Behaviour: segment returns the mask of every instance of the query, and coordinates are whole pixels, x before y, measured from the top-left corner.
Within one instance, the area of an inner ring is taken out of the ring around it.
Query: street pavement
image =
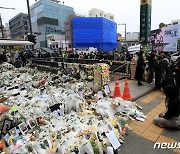
[[[129,85],[130,90],[132,99],[135,100],[141,97],[146,94],[151,92],[152,90],[153,92],[154,86],[155,85],[151,85],[145,82],[143,82],[143,86],[139,86],[137,85],[137,81],[135,80],[127,80]],[[119,80],[120,85],[120,89],[122,95],[124,90],[125,79],[121,79],[123,80]],[[115,87],[115,82],[110,82],[110,88],[112,93],[112,95]]]
[[[136,80],[128,80],[130,92],[132,99],[139,105],[143,108],[142,111],[147,117],[146,121],[144,122],[136,121],[132,121],[129,125],[132,130],[128,130],[126,136],[125,134],[126,143],[122,145],[120,151],[117,153],[128,154],[145,154],[143,153],[150,154],[167,154],[180,153],[180,149],[154,149],[154,143],[158,142],[161,143],[167,142],[168,143],[180,143],[180,131],[171,130],[163,129],[165,128],[160,128],[157,126],[153,124],[153,117],[157,114],[164,112],[166,110],[164,102],[165,98],[165,96],[162,91],[157,91],[153,90],[154,86],[147,83],[143,82],[143,86],[138,86]],[[124,84],[124,78],[123,80],[119,80],[120,84],[121,94],[123,94]],[[110,81],[110,88],[113,95],[115,84],[113,80],[111,83]]]

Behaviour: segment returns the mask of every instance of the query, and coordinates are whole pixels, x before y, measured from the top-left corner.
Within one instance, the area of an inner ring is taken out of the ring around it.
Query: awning
[[[170,43],[158,43],[153,45],[154,47],[165,46],[169,44]]]
[[[41,47],[42,50],[49,53],[54,53],[54,51],[48,48]]]
[[[12,46],[25,45],[23,46],[28,45],[34,45],[34,43],[27,41],[22,41],[8,40],[0,40],[0,46]]]

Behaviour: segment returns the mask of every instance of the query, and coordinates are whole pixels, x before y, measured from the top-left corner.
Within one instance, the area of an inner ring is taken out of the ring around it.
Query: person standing
[[[6,52],[4,51],[1,57],[2,57],[2,61],[5,62],[7,62],[7,59]]]
[[[149,64],[148,71],[149,69],[148,81],[151,85],[152,84],[154,77],[154,66],[156,59],[157,61],[156,52],[154,51],[152,51],[150,56],[148,60],[148,66]]]
[[[155,88],[157,89],[161,89],[162,85],[163,87],[162,82],[164,77],[166,73],[165,70],[166,72],[167,68],[169,62],[167,58],[165,58],[164,53],[165,52],[161,51],[157,61],[155,63]]]
[[[75,56],[74,57],[78,59],[79,57],[79,53],[78,55],[77,51],[75,51]]]
[[[23,68],[25,65],[26,67],[26,61],[27,63],[26,58],[26,53],[24,52],[21,53],[21,59]]]
[[[140,51],[138,56],[137,65],[135,76],[135,79],[139,81],[138,82],[137,84],[140,86],[142,86],[143,85],[141,81],[143,80],[143,76],[145,68],[145,64],[146,66],[143,56],[143,51]]]

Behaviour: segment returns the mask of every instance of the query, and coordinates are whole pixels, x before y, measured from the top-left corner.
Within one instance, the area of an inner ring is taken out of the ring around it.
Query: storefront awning
[[[49,53],[54,53],[54,51],[48,48],[41,47],[42,50]]]
[[[0,40],[0,46],[14,46],[25,45],[23,46],[28,45],[34,45],[34,43],[27,41],[22,41],[8,40]]]

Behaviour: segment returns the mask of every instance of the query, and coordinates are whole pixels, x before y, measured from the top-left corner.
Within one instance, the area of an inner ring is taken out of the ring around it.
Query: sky
[[[74,8],[75,12],[87,15],[89,10],[93,9],[91,8],[96,8],[102,10],[106,13],[113,13],[115,16],[115,22],[119,24],[120,23],[126,23],[127,27],[127,32],[139,32],[140,18],[140,0],[65,0],[61,0],[62,3],[64,1],[64,5],[70,6]],[[163,22],[167,24],[168,23],[170,23],[172,19],[173,20],[180,19],[180,0],[152,0],[152,6],[151,29],[153,30],[158,28],[159,23]],[[0,7],[5,7],[14,8],[17,10],[12,10],[0,9],[0,11],[2,18],[3,23],[7,23],[11,18],[21,12],[26,13],[27,13],[27,4],[26,0],[0,0]],[[123,36],[126,28],[122,25],[119,25],[117,29]],[[31,5],[36,2],[34,1],[36,0],[29,0],[30,4]]]

